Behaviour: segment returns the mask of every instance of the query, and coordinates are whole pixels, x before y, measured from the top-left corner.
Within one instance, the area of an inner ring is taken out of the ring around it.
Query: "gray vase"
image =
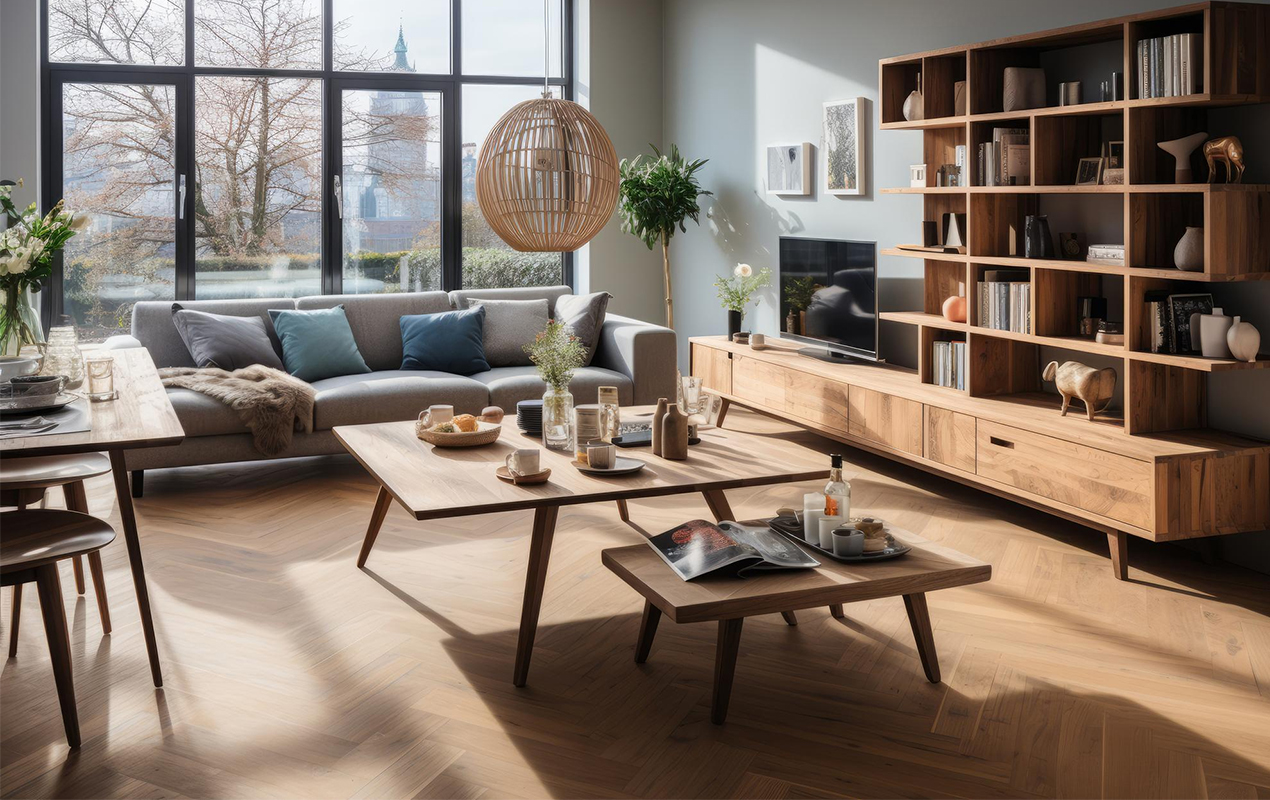
[[[1174,255],[1175,266],[1182,271],[1198,272],[1202,271],[1204,266],[1204,236],[1202,227],[1192,227],[1188,226],[1185,233],[1181,238],[1175,248]]]

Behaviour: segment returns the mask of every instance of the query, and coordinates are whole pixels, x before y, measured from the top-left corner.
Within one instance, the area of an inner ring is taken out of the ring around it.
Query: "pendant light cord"
[[[550,0],[544,0],[544,88],[543,97],[550,97],[549,80],[550,24],[549,23],[549,8]]]

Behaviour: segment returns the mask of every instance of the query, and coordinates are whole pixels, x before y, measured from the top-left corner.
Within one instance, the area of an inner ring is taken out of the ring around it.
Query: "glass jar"
[[[570,452],[574,450],[573,411],[573,396],[567,389],[559,390],[549,386],[543,397],[543,434],[544,444],[547,449]]]
[[[72,324],[63,324],[50,329],[47,342],[44,361],[39,375],[61,375],[66,377],[65,389],[70,390],[78,389],[84,382],[85,369],[83,355],[79,347],[76,329]]]
[[[601,432],[600,419],[600,407],[596,404],[583,404],[576,406],[574,414],[575,419],[574,430],[575,445],[574,446],[575,460],[583,464],[588,464],[587,444],[597,441],[600,437]]]
[[[621,433],[620,428],[620,411],[618,389],[612,386],[601,386],[598,390],[598,396],[600,411],[600,439],[606,442],[610,442]]]

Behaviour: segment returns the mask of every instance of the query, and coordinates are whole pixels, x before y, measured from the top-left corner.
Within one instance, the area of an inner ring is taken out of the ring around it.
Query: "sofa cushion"
[[[566,285],[557,286],[480,289],[464,289],[449,292],[449,301],[454,308],[467,308],[471,299],[515,300],[526,300],[547,299],[550,312],[554,313],[555,302],[558,297],[572,293],[572,289]]]
[[[584,364],[590,366],[599,341],[608,303],[612,296],[607,292],[597,292],[585,295],[568,295],[557,298],[554,317],[557,321],[565,325],[568,331],[580,340],[586,349]]]
[[[269,326],[258,316],[236,316],[215,314],[184,308],[175,302],[172,306],[173,322],[197,367],[215,367],[230,371],[257,364],[280,370],[284,369],[282,361],[275,352],[269,337]]]
[[[195,367],[196,363],[176,329],[173,318],[171,301],[142,301],[133,306],[131,334],[146,348],[157,367]],[[265,299],[198,301],[181,301],[182,308],[216,314],[239,316],[258,316],[265,321],[267,331],[276,354],[281,358],[282,348],[269,321],[268,311],[272,309],[295,309],[295,301],[289,298]]]
[[[179,420],[187,438],[225,434],[250,432],[235,410],[221,401],[198,392],[182,388],[167,388],[167,395]]]
[[[517,402],[529,399],[540,399],[546,390],[546,386],[539,376],[536,367],[500,367],[470,377],[488,387],[490,404],[499,406],[506,411],[513,411]],[[568,391],[573,395],[575,405],[598,402],[598,387],[603,386],[617,386],[619,394],[619,402],[625,406],[633,403],[633,384],[629,377],[619,372],[597,367],[584,367],[576,370]]]
[[[309,382],[335,376],[366,373],[370,371],[359,351],[342,306],[328,309],[304,310],[277,310],[269,312],[276,331],[283,345],[283,360],[289,373],[302,380]]]
[[[470,309],[401,317],[399,321],[403,349],[402,370],[433,370],[463,375],[486,371],[489,367],[484,353],[483,334],[486,312],[484,306]]]
[[[524,347],[533,342],[536,336],[546,328],[549,318],[549,305],[547,299],[527,300],[499,300],[484,298],[469,298],[470,308],[482,307],[485,311],[484,331],[483,338],[485,358],[489,367],[520,366],[532,366],[532,362]]]
[[[402,341],[399,319],[403,316],[437,313],[452,310],[449,298],[444,291],[429,292],[315,296],[297,298],[295,307],[302,310],[328,308],[343,305],[358,348],[368,366],[373,370],[394,370],[399,368],[403,359]]]
[[[485,385],[473,379],[442,372],[407,370],[386,370],[357,375],[347,375],[315,381],[313,385],[317,392],[315,403],[315,430],[327,430],[336,426],[417,419],[419,413],[433,404],[452,404],[457,413],[479,414],[488,404],[488,390]]]

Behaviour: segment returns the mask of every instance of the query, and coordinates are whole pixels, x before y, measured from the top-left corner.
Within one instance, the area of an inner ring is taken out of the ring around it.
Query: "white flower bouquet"
[[[769,268],[763,267],[756,273],[750,265],[741,263],[735,267],[731,276],[726,277],[718,276],[714,284],[717,290],[719,299],[725,309],[743,314],[750,303],[752,296],[756,291],[769,285],[771,273]]]
[[[0,217],[8,226],[0,235],[0,289],[4,289],[5,303],[0,312],[0,340],[6,352],[39,339],[22,314],[19,305],[24,290],[39,291],[45,279],[51,274],[54,256],[87,222],[87,216],[76,217],[66,210],[60,200],[43,218],[38,214],[35,202],[20,212],[12,202],[13,185],[0,185]]]

